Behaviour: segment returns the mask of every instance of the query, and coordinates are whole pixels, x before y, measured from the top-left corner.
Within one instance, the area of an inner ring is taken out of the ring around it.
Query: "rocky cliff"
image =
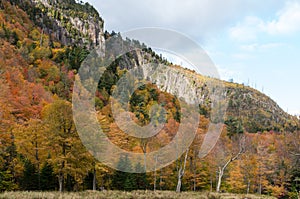
[[[152,51],[148,49],[133,51],[118,59],[117,64],[121,69],[138,71],[144,78],[149,80],[163,91],[175,95],[188,103],[199,102],[199,109],[200,113],[208,117],[212,120],[221,121],[212,112],[212,107],[218,106],[218,103],[222,103],[222,107],[227,110],[219,110],[225,113],[225,120],[232,118],[240,121],[246,131],[253,133],[267,131],[293,131],[299,128],[299,122],[298,118],[290,115],[281,109],[271,98],[260,92],[250,87],[243,85],[219,80],[203,76],[192,71],[171,64],[160,58]],[[217,89],[219,93],[214,93]],[[216,96],[221,97],[216,100]],[[122,46],[126,45],[125,41]]]
[[[87,3],[79,3],[74,0],[10,0],[11,3],[17,5],[27,12],[27,13],[36,24],[41,28],[42,28],[43,32],[50,35],[64,45],[74,45],[83,46],[89,49],[96,47],[100,47],[104,48],[104,28],[103,30],[104,23],[103,19],[99,15],[99,14],[94,8],[94,7]]]

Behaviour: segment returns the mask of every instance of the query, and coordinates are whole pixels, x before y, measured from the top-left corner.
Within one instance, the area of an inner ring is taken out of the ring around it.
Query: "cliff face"
[[[200,112],[215,121],[220,121],[220,118],[214,118],[218,115],[212,115],[212,107],[218,106],[218,103],[222,103],[223,108],[227,110],[219,110],[225,113],[225,120],[229,118],[235,118],[241,122],[246,131],[253,133],[267,131],[293,131],[299,128],[299,122],[297,118],[288,114],[279,107],[278,104],[269,97],[262,93],[252,88],[239,84],[231,83],[211,78],[205,77],[189,70],[168,64],[168,66],[164,65],[165,64],[157,65],[162,62],[150,53],[143,51],[132,51],[129,55],[123,56],[119,63],[120,68],[128,70],[137,69],[144,78],[150,80],[161,90],[177,96],[188,103],[196,102],[200,104]]]
[[[105,43],[104,34],[104,28],[103,30],[104,23],[103,19],[99,15],[97,11],[90,5],[88,3],[84,4],[78,3],[74,0],[65,0],[67,1],[57,0],[11,0],[11,3],[16,4],[28,13],[36,24],[43,29],[44,33],[48,34],[52,36],[64,45],[77,45],[86,47],[89,49],[96,47],[100,47],[104,49],[104,41]]]

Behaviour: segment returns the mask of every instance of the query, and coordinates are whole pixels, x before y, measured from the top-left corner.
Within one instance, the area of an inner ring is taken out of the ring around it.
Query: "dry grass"
[[[159,191],[155,192],[151,191],[136,191],[132,192],[110,191],[97,192],[95,191],[86,191],[84,192],[63,193],[53,192],[7,192],[0,194],[0,199],[84,199],[143,199],[247,199],[257,199],[262,198],[269,199],[273,199],[273,197],[252,195],[225,194],[193,192],[186,192],[178,194],[174,192],[168,191]]]

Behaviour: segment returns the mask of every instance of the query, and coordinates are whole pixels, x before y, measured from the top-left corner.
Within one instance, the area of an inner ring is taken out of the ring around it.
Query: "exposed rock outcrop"
[[[29,12],[28,13],[36,24],[43,29],[44,33],[51,35],[61,43],[64,45],[76,45],[83,46],[89,49],[100,47],[104,51],[105,42],[104,35],[104,22],[97,11],[93,7],[87,3],[84,4],[76,2],[75,0],[64,0],[66,1],[58,0],[9,0],[14,4],[16,4],[24,10]]]
[[[237,118],[242,122],[246,130],[253,133],[265,131],[293,131],[299,128],[299,120],[295,117],[290,115],[281,109],[278,104],[269,97],[262,93],[250,87],[241,84],[231,83],[199,75],[192,71],[171,65],[158,64],[161,62],[156,57],[144,51],[133,51],[120,59],[119,64],[121,69],[131,70],[134,69],[146,79],[157,85],[157,87],[163,91],[173,94],[182,99],[188,103],[199,102],[200,107],[207,116],[210,117],[214,108],[212,108],[220,105],[227,110],[219,110],[225,112],[225,116]],[[210,118],[217,121],[221,118]]]

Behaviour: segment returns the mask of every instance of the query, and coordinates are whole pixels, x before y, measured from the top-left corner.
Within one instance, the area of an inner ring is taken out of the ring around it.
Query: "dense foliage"
[[[131,174],[113,170],[96,161],[81,143],[73,121],[71,100],[74,80],[81,63],[90,52],[81,45],[64,46],[50,35],[43,32],[43,28],[39,27],[33,17],[38,12],[44,12],[42,8],[27,7],[26,1],[2,1],[0,3],[0,155],[0,191],[35,190],[49,191],[53,190],[68,191],[79,191],[88,189],[107,190],[113,189],[130,191],[143,189],[172,190],[178,188],[178,172],[182,173],[180,191],[209,191],[217,189],[219,182],[222,191],[244,193],[255,193],[272,195],[276,197],[296,198],[300,189],[299,146],[300,135],[295,118],[289,116],[284,120],[262,110],[253,110],[243,106],[242,100],[238,99],[239,93],[246,92],[238,85],[229,85],[233,97],[229,103],[229,112],[222,135],[213,151],[203,159],[198,158],[199,147],[208,128],[210,111],[209,103],[199,108],[201,119],[195,140],[186,155],[167,167],[155,172],[144,174]],[[147,84],[139,87],[131,96],[124,94],[129,100],[129,105],[133,120],[141,126],[146,125],[150,122],[150,115],[156,117],[158,123],[166,123],[162,131],[152,139],[139,139],[131,137],[121,131],[114,121],[111,111],[110,95],[116,87],[116,83],[127,70],[125,61],[121,59],[115,62],[107,69],[98,86],[95,98],[99,121],[105,128],[105,132],[113,143],[126,150],[141,153],[153,151],[167,144],[174,138],[181,120],[180,106],[176,97],[159,90],[155,84]],[[61,6],[70,16],[77,15],[85,19],[85,13],[92,13],[98,19],[98,13],[88,4],[83,5],[74,3],[74,1],[63,1],[55,6]],[[142,47],[149,61],[172,65],[143,44],[126,39],[127,44],[135,43]],[[133,165],[126,156],[120,156],[118,167],[134,167],[142,171],[141,165]],[[154,113],[150,113],[150,106],[156,103],[162,105],[166,111],[158,110]],[[134,60],[137,55],[131,51],[126,59]],[[55,10],[48,10],[55,18],[59,17]],[[24,12],[21,8],[31,12],[31,16]],[[107,38],[116,35],[106,33]],[[251,99],[245,95],[251,105]]]

